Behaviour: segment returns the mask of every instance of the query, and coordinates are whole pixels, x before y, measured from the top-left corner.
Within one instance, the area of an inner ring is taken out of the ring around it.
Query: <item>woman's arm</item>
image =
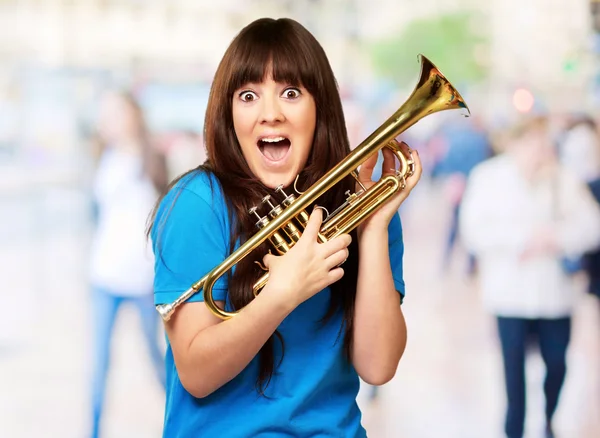
[[[294,308],[279,298],[277,293],[270,294],[266,289],[236,317],[223,321],[212,314],[203,302],[196,302],[182,305],[166,325],[166,332],[171,345],[180,380],[187,391],[194,396],[199,398],[207,396],[239,374],[250,362],[284,319]],[[218,306],[223,307],[223,302],[217,302]]]
[[[352,360],[355,368],[362,379],[371,385],[381,385],[392,379],[405,348],[407,339],[407,330],[400,303],[400,295],[394,284],[390,262],[387,229],[363,230],[359,240],[359,266],[356,302],[354,317]]]
[[[286,316],[300,304],[329,285],[339,280],[343,275],[343,270],[338,267],[348,256],[347,248],[351,240],[350,235],[344,235],[323,244],[318,243],[317,236],[322,220],[322,212],[317,208],[311,216],[302,237],[288,253],[280,257],[267,255],[263,262],[270,272],[269,282],[258,296],[236,316],[224,322],[212,315],[203,302],[188,303],[181,306],[166,326],[167,333],[180,379],[186,390],[196,397],[205,397],[235,377],[249,364]]]
[[[359,244],[359,265],[354,319],[352,357],[353,364],[359,375],[365,382],[375,385],[381,385],[392,379],[405,348],[407,339],[407,330],[400,303],[400,295],[395,286],[390,259],[389,229],[392,218],[396,215],[401,204],[408,196],[419,180],[422,172],[421,164],[417,151],[411,151],[405,143],[401,145],[406,154],[412,153],[414,163],[414,174],[406,180],[406,187],[384,205],[358,228]],[[373,157],[361,166],[359,177],[363,185],[369,187],[373,185],[371,178],[377,157]],[[391,169],[395,168],[393,155],[385,148],[382,175],[391,174]]]

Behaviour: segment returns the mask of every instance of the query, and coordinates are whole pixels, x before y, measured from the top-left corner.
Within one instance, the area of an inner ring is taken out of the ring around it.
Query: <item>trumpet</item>
[[[234,317],[242,310],[228,311],[217,306],[212,295],[212,289],[216,281],[242,259],[267,240],[278,254],[285,254],[300,238],[309,218],[306,209],[325,193],[349,175],[356,179],[361,189],[354,193],[346,192],[347,197],[344,203],[324,219],[319,234],[319,241],[324,242],[351,231],[359,225],[397,192],[405,188],[406,179],[414,173],[414,162],[409,152],[407,156],[393,139],[426,116],[443,110],[460,109],[466,110],[465,117],[471,114],[461,95],[432,62],[423,55],[418,55],[421,62],[420,78],[412,93],[402,106],[340,162],[303,193],[285,193],[281,185],[275,190],[284,200],[275,206],[268,195],[262,201],[270,206],[270,212],[264,216],[260,215],[256,206],[249,213],[257,215],[257,226],[259,230],[220,264],[184,292],[174,302],[155,306],[164,321],[168,321],[177,308],[195,294],[202,290],[205,304],[213,314],[224,320]],[[385,176],[367,190],[358,179],[357,168],[369,158],[384,148],[390,149],[400,163],[394,175]],[[255,297],[266,284],[268,271],[253,286]]]

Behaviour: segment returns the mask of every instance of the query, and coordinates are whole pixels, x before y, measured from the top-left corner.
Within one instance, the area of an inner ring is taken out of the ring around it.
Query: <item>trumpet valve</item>
[[[359,196],[355,193],[353,193],[349,190],[345,192],[346,197],[347,196],[346,200],[349,204],[351,202]]]
[[[258,214],[256,205],[254,206],[248,210],[249,214],[253,214],[256,216],[258,220],[255,225],[259,229],[261,229],[268,225],[269,221],[267,217],[266,216],[262,217]]]
[[[282,202],[283,206],[287,207],[292,204],[295,200],[296,199],[294,194],[288,195],[287,194],[283,189],[283,185],[279,185],[275,190],[275,191],[280,194],[285,198]]]
[[[262,200],[263,205],[265,203],[266,203],[272,208],[270,209],[274,208],[273,204],[271,202],[271,197],[270,195],[266,195]]]
[[[249,214],[253,214],[257,216],[260,220],[261,217],[260,217],[257,212],[257,208],[256,206],[252,206],[254,207],[251,207],[248,211]]]
[[[271,243],[277,252],[282,255],[289,251],[290,247],[290,246],[283,236],[278,232],[274,232],[272,236],[269,239]]]
[[[283,184],[281,184],[275,188],[275,190],[278,194],[279,193],[285,197],[289,196],[284,192],[283,187],[284,187]]]
[[[271,209],[269,213],[270,218],[274,218],[283,212],[283,208],[279,205],[274,206],[271,201],[271,197],[272,196],[268,195],[264,197],[262,201],[263,203],[267,203]]]
[[[290,249],[300,238],[301,234],[297,227],[290,221],[283,226],[286,235],[288,236],[290,240],[289,245]],[[269,216],[273,219],[279,215],[284,211],[281,205],[279,204],[275,206],[270,202],[271,197],[268,195],[263,198],[263,203],[268,203],[272,210],[269,212]],[[282,184],[275,189],[282,191]]]

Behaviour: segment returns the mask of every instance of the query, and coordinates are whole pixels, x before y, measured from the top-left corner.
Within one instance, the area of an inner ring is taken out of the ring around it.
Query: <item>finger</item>
[[[386,175],[395,175],[396,165],[395,157],[392,151],[386,148],[382,150],[383,155],[383,159],[382,170],[381,174],[385,176]]]
[[[349,246],[352,240],[351,236],[348,234],[343,234],[325,243],[320,246],[321,255],[326,258],[337,252],[346,248]]]
[[[361,165],[358,176],[361,183],[367,183],[372,181],[372,174],[377,162],[378,156],[377,154],[374,154],[370,157]]]
[[[305,229],[302,236],[306,236],[312,242],[317,241],[317,236],[320,230],[323,219],[323,213],[321,208],[315,207],[310,215],[309,220]]]
[[[406,156],[410,156],[413,151],[406,142],[402,141],[403,142],[397,142],[398,145],[400,149]]]
[[[420,179],[422,174],[422,163],[419,155],[417,151],[412,151],[412,155],[414,163],[414,171],[411,176],[407,178],[407,184],[409,189],[412,189],[417,183]]]
[[[334,268],[338,267],[344,263],[347,259],[349,255],[349,249],[345,248],[333,254],[325,259],[324,263],[327,269],[330,270]]]
[[[338,281],[344,276],[344,272],[343,268],[339,267],[336,267],[328,272],[327,278],[328,282],[329,285],[334,283]]]
[[[270,266],[273,261],[275,257],[275,256],[269,253],[270,254],[266,254],[263,258],[263,265],[268,269],[270,269]]]

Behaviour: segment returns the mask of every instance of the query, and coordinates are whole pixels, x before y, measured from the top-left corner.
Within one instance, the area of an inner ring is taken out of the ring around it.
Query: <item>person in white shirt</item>
[[[508,438],[522,438],[525,419],[525,358],[529,337],[535,334],[547,371],[544,386],[546,401],[546,437],[553,437],[552,421],[566,373],[566,353],[570,337],[571,315],[574,302],[574,293],[571,277],[563,268],[562,261],[567,257],[576,257],[600,245],[600,209],[585,184],[556,160],[547,117],[531,116],[524,120],[514,130],[505,152],[480,164],[473,170],[466,187],[460,219],[460,229],[465,246],[477,257],[483,304],[496,317],[503,356],[507,402],[505,432]]]
[[[590,182],[600,178],[600,139],[595,121],[591,117],[584,114],[573,114],[569,119],[566,128],[560,137],[558,143],[558,153],[559,161],[585,182]]]
[[[101,153],[93,184],[93,196],[97,214],[97,222],[93,237],[90,266],[90,281],[93,293],[92,308],[94,319],[95,353],[92,394],[93,423],[91,436],[95,438],[99,436],[113,328],[118,310],[126,303],[134,304],[138,311],[154,368],[163,388],[165,376],[164,361],[158,338],[158,315],[153,304],[154,259],[151,247],[145,237],[145,225],[160,193],[165,190],[167,177],[165,159],[152,148],[147,135],[141,109],[132,96],[124,93],[111,92],[102,97],[100,107],[98,132],[101,139]]]

